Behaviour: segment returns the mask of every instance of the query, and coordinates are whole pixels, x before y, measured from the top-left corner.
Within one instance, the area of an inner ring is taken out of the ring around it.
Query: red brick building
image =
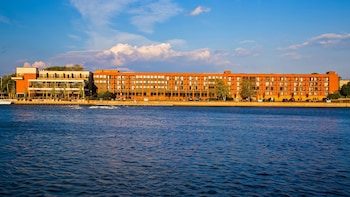
[[[117,70],[96,70],[93,74],[94,82],[98,93],[109,91],[117,95],[118,99],[153,100],[185,100],[198,98],[202,99],[212,98],[216,98],[215,83],[215,79],[221,79],[229,86],[229,90],[231,97],[237,100],[241,99],[240,93],[243,81],[247,80],[252,81],[256,100],[271,98],[277,101],[293,98],[296,100],[321,100],[330,94],[336,92],[339,88],[339,78],[338,74],[332,71],[322,74],[254,74],[232,73],[228,70],[223,73],[172,73],[150,72],[121,72]]]

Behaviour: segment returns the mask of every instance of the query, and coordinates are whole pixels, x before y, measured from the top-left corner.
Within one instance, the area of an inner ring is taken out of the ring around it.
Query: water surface
[[[350,110],[345,108],[269,108],[247,107],[114,107],[40,106],[12,106],[0,106],[0,195],[57,196],[116,196],[254,196],[350,196]]]

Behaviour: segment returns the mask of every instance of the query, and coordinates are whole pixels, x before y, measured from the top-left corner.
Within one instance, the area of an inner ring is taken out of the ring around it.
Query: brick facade
[[[223,73],[180,73],[136,72],[120,72],[117,70],[97,70],[93,73],[94,83],[97,88],[97,92],[104,92],[108,91],[116,94],[118,99],[127,99],[144,100],[145,98],[149,100],[179,100],[216,98],[215,83],[215,79],[222,79],[229,87],[231,97],[236,100],[241,100],[240,93],[242,82],[249,79],[254,84],[255,98],[257,100],[272,98],[277,101],[293,98],[296,100],[304,100],[308,99],[319,100],[326,98],[328,94],[336,92],[339,88],[338,74],[332,71],[322,74],[250,74],[232,73],[228,70]]]

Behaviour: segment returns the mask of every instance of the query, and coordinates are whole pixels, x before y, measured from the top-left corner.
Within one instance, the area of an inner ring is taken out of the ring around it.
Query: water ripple
[[[108,109],[81,107],[77,109],[68,106],[8,106],[0,109],[0,195],[27,196],[203,196],[350,196],[350,133],[348,129],[350,122],[350,112],[346,109],[262,108],[230,108],[124,107]]]

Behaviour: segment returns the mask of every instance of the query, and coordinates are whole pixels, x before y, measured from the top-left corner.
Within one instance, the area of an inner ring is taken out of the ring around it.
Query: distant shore
[[[212,101],[208,102],[202,101],[125,101],[93,100],[88,100],[66,101],[40,100],[26,101],[20,101],[14,100],[12,104],[19,105],[99,105],[122,106],[187,106],[210,107],[317,107],[340,108],[350,108],[350,103],[342,103],[310,102],[241,102],[225,101],[227,102],[219,101]]]

